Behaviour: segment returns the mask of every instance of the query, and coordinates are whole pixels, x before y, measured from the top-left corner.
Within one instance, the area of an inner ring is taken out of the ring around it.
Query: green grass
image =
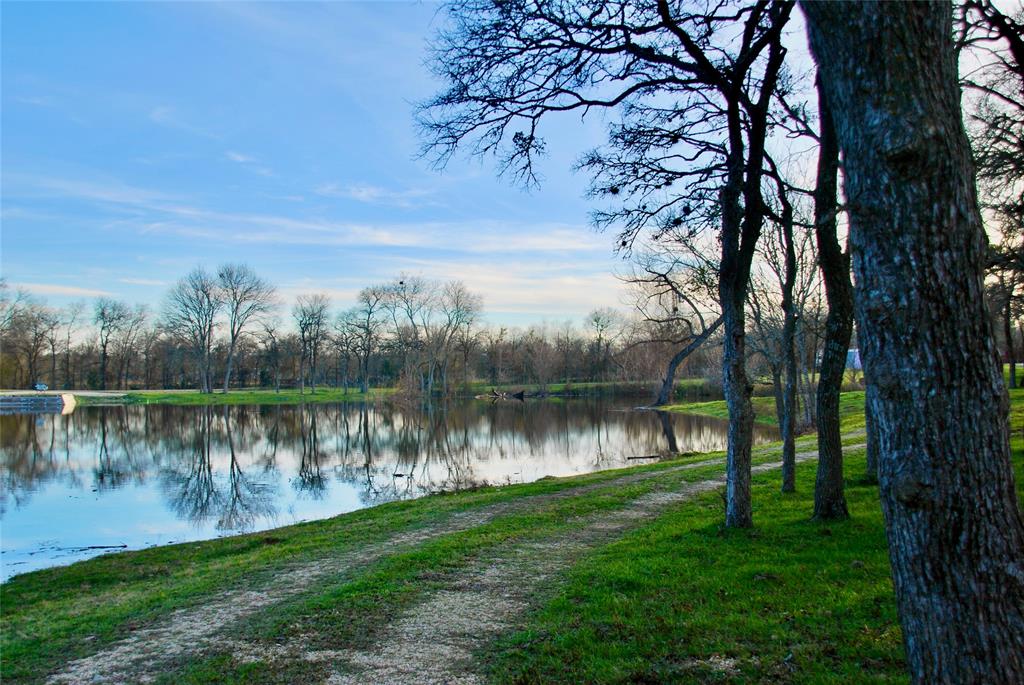
[[[470,395],[487,394],[493,389],[503,392],[517,392],[521,390],[531,394],[543,390],[550,394],[560,394],[578,396],[587,396],[621,394],[631,395],[653,393],[653,383],[641,381],[566,382],[550,383],[544,386],[534,383],[525,383],[517,384],[501,383],[495,384],[482,381],[473,381],[461,387],[461,391]]]
[[[748,532],[722,529],[722,501],[716,493],[684,505],[582,561],[570,573],[560,595],[530,617],[529,627],[507,638],[488,655],[493,683],[803,682],[905,682],[900,635],[895,611],[883,525],[875,489],[850,479],[847,491],[852,520],[824,525],[808,520],[813,501],[814,463],[798,466],[799,493],[787,496],[779,495],[776,472],[755,477],[756,528]],[[848,474],[863,473],[863,455],[848,460]]]
[[[387,396],[393,393],[394,389],[371,389],[367,394],[351,389],[347,391],[336,388],[320,388],[312,393],[308,390],[301,394],[298,389],[289,389],[278,392],[271,390],[233,390],[226,393],[218,391],[207,394],[196,391],[127,391],[123,395],[93,396],[76,395],[76,403],[83,405],[138,404],[197,405],[256,405],[279,404],[323,403],[366,401],[373,401]]]
[[[864,391],[843,392],[840,396],[840,415],[841,425],[844,432],[855,430],[864,427]],[[665,410],[713,417],[723,419],[728,419],[728,409],[724,400],[682,403],[665,406]],[[760,424],[774,426],[778,425],[774,397],[755,397],[751,399],[755,414],[755,422]]]

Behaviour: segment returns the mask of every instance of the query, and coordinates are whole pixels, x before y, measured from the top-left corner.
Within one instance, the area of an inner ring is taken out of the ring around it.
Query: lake
[[[547,476],[564,476],[652,461],[628,458],[726,448],[726,422],[700,416],[631,410],[635,400],[601,398],[515,402],[458,401],[430,408],[407,408],[394,403],[209,407],[143,406],[82,407],[67,415],[0,415],[0,574],[4,580],[14,574],[71,562],[109,551],[204,539],[323,518],[389,501],[478,486],[528,482]],[[774,431],[756,427],[757,441],[774,440]]]

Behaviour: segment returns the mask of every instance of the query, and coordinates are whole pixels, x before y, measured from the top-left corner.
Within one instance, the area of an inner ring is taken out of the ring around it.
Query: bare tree
[[[691,245],[670,244],[663,240],[647,251],[634,253],[633,260],[635,264],[632,274],[622,280],[630,285],[634,295],[634,308],[645,324],[643,332],[626,348],[657,343],[669,344],[672,354],[667,363],[653,406],[662,406],[671,402],[677,373],[681,365],[719,330],[722,322],[717,297],[717,264],[702,256],[703,250],[690,250]]]
[[[98,334],[100,354],[99,374],[100,380],[100,389],[105,391],[107,381],[110,343],[121,330],[130,318],[131,310],[126,303],[108,298],[100,298],[95,302],[93,319],[98,328]]]
[[[895,589],[910,673],[914,683],[1024,683],[1024,521],[1019,508],[1010,457],[1007,396],[983,293],[983,275],[989,252],[977,201],[972,154],[962,120],[950,5],[943,3],[803,3],[810,39],[844,159],[844,182],[849,208],[858,337],[868,384],[869,415],[877,432],[880,488]]]
[[[64,327],[65,338],[63,347],[64,353],[63,373],[64,377],[64,389],[70,389],[74,387],[74,377],[71,366],[72,348],[71,340],[77,325],[85,308],[85,302],[74,302],[65,309],[62,316],[62,324]]]
[[[461,281],[453,281],[443,285],[439,300],[440,319],[433,328],[431,336],[432,340],[433,361],[431,363],[431,376],[440,368],[442,392],[446,396],[449,392],[448,372],[454,349],[460,334],[471,338],[471,330],[481,314],[483,307],[482,297],[469,291]]]
[[[275,288],[257,275],[247,264],[226,264],[219,268],[217,277],[226,312],[228,335],[228,350],[223,389],[226,394],[229,388],[237,344],[249,325],[255,323],[259,317],[271,311],[274,306]]]
[[[262,354],[265,364],[270,367],[275,393],[280,391],[281,379],[281,370],[283,353],[276,322],[263,320],[262,325],[262,332],[260,336],[262,347]]]
[[[147,308],[143,305],[135,305],[129,312],[115,339],[115,351],[118,362],[118,371],[117,378],[119,386],[123,389],[127,389],[132,357],[136,353],[135,345],[147,321],[148,315]]]
[[[329,300],[327,296],[322,294],[299,295],[293,309],[292,314],[297,326],[300,344],[300,359],[299,372],[300,394],[304,394],[306,376],[305,372],[308,368],[311,392],[315,394],[315,390],[320,352],[328,334],[328,316]]]
[[[200,391],[206,393],[212,392],[211,363],[211,352],[217,317],[224,303],[223,296],[216,279],[201,267],[196,267],[186,276],[177,282],[168,295],[164,310],[164,324],[167,329],[184,340],[190,345],[199,365],[199,379]]]
[[[361,392],[365,393],[369,391],[370,361],[371,356],[376,351],[380,341],[381,330],[384,325],[383,317],[385,301],[387,296],[385,288],[378,286],[372,286],[361,290],[357,298],[357,305],[353,312],[353,323],[357,332],[357,339],[356,348],[359,359],[360,386]]]

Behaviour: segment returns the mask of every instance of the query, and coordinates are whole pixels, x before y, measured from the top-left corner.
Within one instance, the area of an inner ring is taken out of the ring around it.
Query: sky
[[[584,177],[569,171],[577,155],[599,143],[607,121],[566,116],[546,127],[550,153],[542,164],[543,187],[528,193],[497,177],[492,160],[456,159],[440,172],[421,159],[412,108],[441,88],[427,70],[427,40],[444,22],[434,3],[70,3],[2,2],[0,169],[0,271],[8,282],[45,298],[54,305],[106,295],[158,308],[170,285],[193,267],[244,261],[276,285],[287,304],[299,293],[326,292],[337,310],[350,306],[361,287],[390,280],[403,272],[438,279],[458,279],[483,296],[488,322],[505,326],[581,318],[594,308],[621,305],[626,293],[613,274],[626,269],[613,250],[613,236],[590,229]]]

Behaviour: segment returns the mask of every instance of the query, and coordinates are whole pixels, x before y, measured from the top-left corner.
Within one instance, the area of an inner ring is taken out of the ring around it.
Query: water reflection
[[[85,546],[125,544],[131,548],[261,529],[340,513],[381,502],[482,485],[530,481],[548,475],[566,475],[631,464],[629,457],[720,449],[725,446],[725,423],[711,418],[628,410],[613,400],[581,400],[564,402],[491,403],[470,401],[415,410],[389,404],[211,407],[85,407],[68,416],[0,415],[0,519],[3,525],[3,576],[83,557]]]

